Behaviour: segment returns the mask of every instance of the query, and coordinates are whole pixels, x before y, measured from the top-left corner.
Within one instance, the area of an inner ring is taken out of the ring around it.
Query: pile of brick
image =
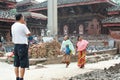
[[[0,57],[3,57],[4,56],[4,52],[0,51]]]
[[[50,42],[42,43],[32,45],[29,49],[29,54],[31,58],[45,58],[53,56],[54,57],[59,55],[60,53],[60,47],[61,47],[60,43],[54,40],[55,41]]]

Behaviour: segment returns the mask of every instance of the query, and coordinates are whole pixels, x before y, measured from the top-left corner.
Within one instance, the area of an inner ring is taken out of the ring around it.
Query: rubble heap
[[[4,52],[0,51],[0,57],[3,57],[4,56]]]
[[[73,77],[70,79],[68,80],[120,80],[120,64],[116,64],[115,66],[112,66],[108,69],[105,68],[104,70],[97,70],[87,73],[78,75],[74,77]]]
[[[30,57],[33,58],[38,58],[51,57],[55,57],[60,54],[60,47],[61,47],[60,43],[56,41],[52,41],[52,42],[41,43],[32,45],[29,50]]]

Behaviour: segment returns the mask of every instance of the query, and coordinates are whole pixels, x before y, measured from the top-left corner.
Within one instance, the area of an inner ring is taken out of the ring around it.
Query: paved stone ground
[[[114,64],[119,63],[120,63],[120,59],[116,59],[118,60],[113,60],[98,62],[99,63],[86,64],[85,68],[84,69],[80,69],[77,67],[77,63],[71,63],[69,67],[67,68],[66,69],[64,64],[45,65],[44,68],[41,68],[35,69],[35,66],[31,66],[30,68],[31,69],[26,71],[25,80],[69,80],[69,78],[79,74],[81,74],[92,71],[98,69],[102,69],[107,68],[114,65]],[[5,63],[0,63],[0,80],[15,80],[14,70],[13,66]]]

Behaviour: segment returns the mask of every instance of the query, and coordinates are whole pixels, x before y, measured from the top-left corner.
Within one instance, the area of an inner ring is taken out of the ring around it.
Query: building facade
[[[75,34],[92,35],[109,34],[108,32],[109,32],[107,28],[103,28],[102,21],[103,19],[107,17],[107,12],[106,8],[112,6],[116,4],[110,0],[58,0],[58,34],[61,35],[68,34],[70,35]],[[29,8],[29,11],[45,14],[43,15],[47,15],[47,1],[44,2],[40,3],[41,4],[34,5]],[[102,9],[101,7],[102,5]]]
[[[110,35],[115,39],[120,39],[120,6],[119,5],[117,6],[113,6],[109,8],[108,9],[108,17],[103,20],[103,26],[108,28],[109,30]]]
[[[15,8],[16,0],[7,0],[3,1],[5,0],[0,0],[0,38],[1,40],[1,36],[5,41],[10,41],[10,33],[11,25],[15,22],[14,15],[14,9],[12,8]]]
[[[16,8],[18,13],[22,13],[25,17],[26,21],[28,27],[32,33],[32,34],[37,35],[41,35],[42,30],[44,30],[45,31],[47,23],[47,16],[44,15],[40,13],[30,12],[29,9],[31,6],[36,5],[39,3],[34,0],[23,0],[25,1],[18,2]]]

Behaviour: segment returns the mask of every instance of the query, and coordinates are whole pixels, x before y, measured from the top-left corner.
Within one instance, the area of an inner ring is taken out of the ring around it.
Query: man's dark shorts
[[[14,65],[15,67],[28,68],[29,66],[28,52],[28,45],[24,44],[15,44],[14,53],[15,57],[14,58]]]

